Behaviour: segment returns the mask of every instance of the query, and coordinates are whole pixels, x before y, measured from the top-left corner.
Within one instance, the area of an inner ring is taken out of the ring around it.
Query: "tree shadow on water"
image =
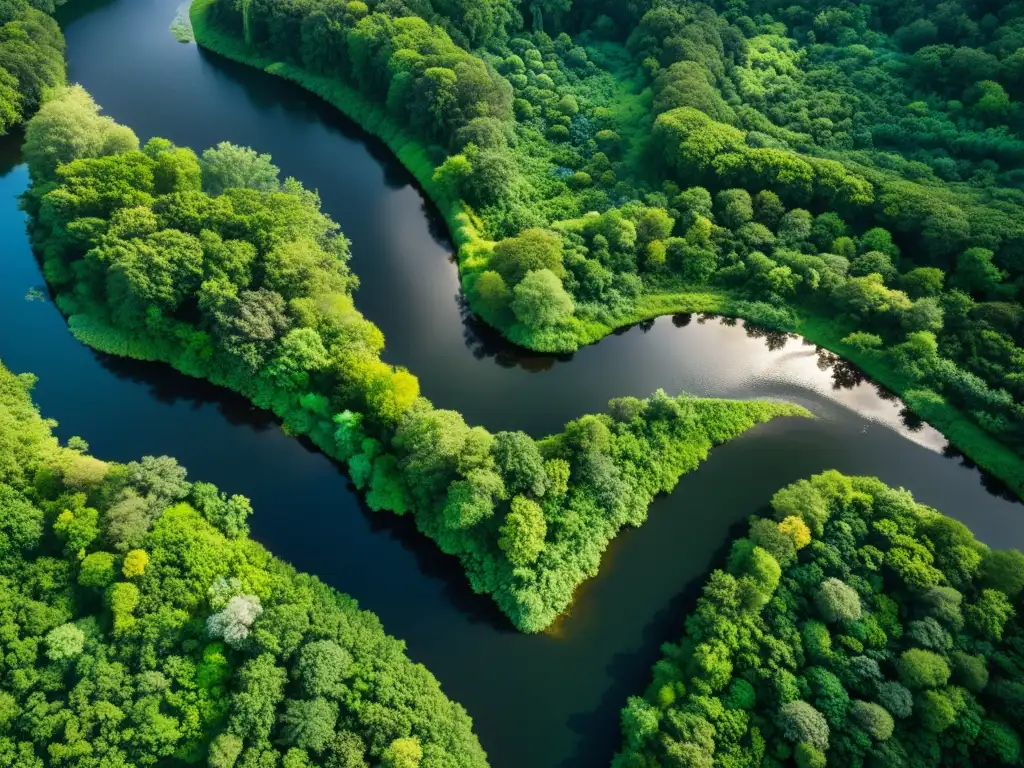
[[[90,350],[102,367],[119,379],[142,385],[153,399],[162,404],[171,406],[186,405],[194,410],[212,404],[230,425],[247,427],[257,432],[264,432],[278,424],[279,420],[271,412],[258,408],[241,395],[226,388],[182,373],[161,362],[142,361],[114,356],[94,350]]]
[[[532,352],[505,339],[500,332],[490,326],[471,311],[464,295],[460,291],[455,297],[462,317],[464,343],[476,359],[493,358],[495,363],[502,368],[521,368],[529,372],[538,372],[550,370],[558,363],[566,363],[574,359],[572,354],[557,355]]]
[[[677,643],[684,635],[686,618],[694,608],[711,571],[723,566],[733,540],[745,532],[747,525],[745,520],[731,526],[722,544],[712,552],[709,568],[697,574],[662,608],[656,613],[643,630],[640,646],[632,651],[614,655],[606,670],[611,682],[594,709],[569,716],[567,725],[578,737],[576,753],[560,763],[558,768],[591,768],[598,765],[607,765],[623,743],[618,714],[626,704],[628,697],[642,695],[651,681],[653,665],[662,657],[661,647],[665,642]],[[767,515],[766,509],[757,509],[754,514]]]

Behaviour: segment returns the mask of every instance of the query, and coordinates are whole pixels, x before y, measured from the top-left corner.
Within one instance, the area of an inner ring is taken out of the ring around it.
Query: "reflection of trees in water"
[[[686,313],[684,314],[674,314],[671,319],[674,326],[678,328],[683,328],[689,325],[693,318],[692,313]]]
[[[508,341],[497,331],[488,325],[470,310],[465,296],[460,292],[454,296],[462,318],[464,343],[476,359],[493,358],[496,364],[504,368],[518,367],[530,372],[539,372],[552,369],[556,363],[568,362],[573,358],[573,354],[551,355],[533,352]]]
[[[207,405],[214,405],[228,423],[234,426],[246,426],[261,433],[280,422],[275,415],[255,406],[242,396],[226,388],[180,373],[163,362],[150,362],[118,357],[90,350],[102,367],[119,379],[142,385],[157,402],[168,405],[187,405],[195,409]]]
[[[831,371],[833,383],[833,389],[851,389],[869,380],[865,373],[848,361],[822,347],[816,347],[818,369],[824,372]]]
[[[909,407],[904,405],[900,411],[900,417],[903,425],[909,432],[917,432],[922,430],[925,424],[924,420],[910,409]]]
[[[768,350],[773,352],[778,351],[784,348],[790,339],[797,337],[793,334],[772,330],[754,325],[744,322],[744,329],[748,338],[759,339],[763,339]]]
[[[958,461],[966,469],[978,471],[981,485],[988,493],[1003,500],[1018,503],[1022,500],[1001,480],[982,469],[968,456],[950,442],[948,442],[941,452],[944,457]]]

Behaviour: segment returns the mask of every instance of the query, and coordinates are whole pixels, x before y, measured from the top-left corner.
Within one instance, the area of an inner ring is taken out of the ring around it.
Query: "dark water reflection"
[[[193,475],[254,499],[253,535],[280,556],[356,597],[439,678],[447,694],[466,705],[493,763],[500,768],[586,768],[607,763],[618,742],[617,713],[627,696],[643,689],[662,641],[678,636],[698,578],[721,556],[725,541],[784,484],[827,468],[877,476],[968,522],[982,540],[1002,546],[1024,546],[1021,507],[1006,500],[931,428],[912,419],[892,395],[864,380],[857,370],[799,339],[747,329],[740,323],[687,315],[666,317],[621,332],[570,356],[551,357],[512,348],[464,312],[449,248],[431,207],[384,148],[315,99],[283,82],[175,42],[167,29],[180,0],[114,0],[92,4],[66,23],[72,77],[90,89],[110,114],[145,137],[158,134],[198,149],[226,139],[272,153],[283,171],[320,190],[325,208],[353,241],[353,267],[363,281],[356,303],[388,336],[387,358],[416,372],[428,397],[491,429],[522,428],[538,436],[559,428],[566,420],[601,409],[611,396],[650,394],[655,388],[726,397],[774,397],[806,405],[819,419],[774,421],[717,450],[699,472],[684,477],[675,493],[654,503],[648,523],[619,537],[606,554],[600,577],[582,587],[570,615],[547,635],[526,637],[513,632],[488,599],[470,593],[456,563],[422,540],[410,520],[373,514],[362,505],[336,466],[303,441],[285,436],[273,420],[238,397],[160,367],[95,354],[74,341],[52,303],[25,300],[31,287],[44,287],[14,201],[28,181],[13,142],[0,142],[0,355],[11,369],[40,374],[36,398],[62,437],[82,434],[100,457],[127,461],[146,454],[175,454]]]

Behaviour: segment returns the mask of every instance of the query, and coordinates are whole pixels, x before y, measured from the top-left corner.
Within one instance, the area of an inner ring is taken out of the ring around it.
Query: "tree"
[[[275,722],[275,711],[277,706],[284,698],[284,689],[287,678],[286,671],[275,665],[272,654],[265,653],[244,663],[238,673],[238,691],[232,699],[231,712],[229,722],[233,732],[257,741],[268,739]]]
[[[418,768],[423,758],[423,750],[418,740],[414,737],[406,737],[393,740],[382,755],[382,768]]]
[[[986,718],[982,722],[977,743],[982,752],[1003,765],[1015,765],[1019,763],[1022,751],[1021,746],[1021,738],[1012,728],[1002,722]]]
[[[279,186],[279,169],[273,164],[269,155],[259,154],[250,148],[237,146],[229,142],[221,142],[214,148],[205,149],[201,157],[200,162],[203,190],[210,195],[220,195],[228,188],[246,188],[264,192],[275,191]]]
[[[211,743],[209,750],[208,764],[209,768],[233,768],[243,749],[243,740],[238,736],[229,732],[225,732],[218,735]]]
[[[343,681],[348,677],[353,660],[352,655],[332,640],[317,640],[306,644],[300,649],[298,661],[295,667],[297,678],[304,694],[310,698],[336,698],[341,694]]]
[[[983,248],[976,247],[967,249],[958,257],[956,267],[951,277],[950,285],[976,297],[983,297],[995,292],[1005,275],[993,262],[993,251]]]
[[[815,596],[815,604],[823,617],[827,622],[848,621],[856,620],[861,617],[862,610],[859,596],[856,591],[840,580],[835,578],[830,578],[822,583]]]
[[[817,749],[824,750],[828,747],[829,737],[829,728],[824,716],[807,702],[798,700],[783,704],[776,719],[785,738],[796,743],[805,742]]]
[[[973,693],[979,693],[986,687],[989,677],[985,656],[981,654],[971,655],[958,650],[949,655],[953,671],[953,678],[955,682]]]
[[[512,499],[510,512],[506,516],[500,530],[499,545],[514,565],[525,566],[535,562],[544,549],[547,528],[542,511],[538,504],[522,496],[517,496]]]
[[[894,729],[894,723],[892,715],[882,707],[874,703],[858,700],[853,702],[850,711],[850,718],[876,741],[885,741],[892,736]]]
[[[946,684],[950,676],[950,670],[944,658],[934,652],[915,648],[902,652],[897,665],[898,671],[901,681],[910,689],[932,688],[942,686]]]
[[[518,320],[531,329],[541,329],[555,326],[571,317],[574,309],[572,299],[564,289],[560,279],[552,272],[546,269],[529,272],[514,289],[513,310]]]
[[[246,497],[239,495],[228,497],[211,484],[197,482],[192,485],[192,497],[194,506],[213,525],[230,538],[236,538],[246,535],[249,531],[247,520],[253,511],[250,501]]]
[[[955,722],[957,715],[957,710],[953,702],[943,691],[931,690],[925,690],[916,699],[916,710],[925,728],[934,733],[939,733],[945,730]]]
[[[108,591],[108,598],[113,618],[113,628],[115,635],[124,634],[135,626],[136,620],[134,614],[140,600],[140,593],[137,586],[131,583],[120,582],[111,585]]]
[[[802,549],[811,542],[811,534],[809,529],[802,519],[796,516],[788,516],[778,523],[778,530],[791,539],[797,551]]]
[[[977,600],[971,604],[967,605],[964,612],[967,624],[984,637],[990,640],[1001,640],[1007,623],[1015,614],[1015,610],[1003,591],[984,589]]]
[[[623,709],[621,714],[623,731],[629,744],[636,747],[658,732],[660,714],[657,708],[649,704],[645,699],[632,695],[627,701],[627,706]]]
[[[239,647],[249,635],[253,623],[263,611],[259,598],[253,595],[236,595],[230,599],[225,607],[220,611],[211,615],[207,620],[207,630],[211,637],[223,639],[227,643],[234,647]]]
[[[272,351],[276,340],[288,330],[291,324],[285,309],[285,301],[278,293],[261,288],[254,291],[243,291],[238,294],[238,302],[232,313],[218,318],[216,330],[221,337],[225,349],[238,357],[256,371],[260,369]]]
[[[131,462],[125,465],[127,483],[137,492],[145,497],[153,509],[161,509],[186,498],[192,486],[186,481],[187,471],[174,458],[167,456],[144,456],[140,462]]]
[[[46,655],[51,661],[60,662],[67,661],[77,656],[82,652],[85,642],[85,634],[79,627],[71,623],[66,623],[51,630],[46,636]]]
[[[934,267],[918,267],[901,276],[899,280],[900,287],[913,299],[929,297],[938,297],[942,294],[945,274],[942,270]]]
[[[495,437],[491,452],[509,493],[513,495],[529,493],[536,497],[542,497],[547,489],[548,479],[545,469],[544,461],[536,442],[523,432],[499,432]]]
[[[80,86],[73,86],[59,91],[43,105],[26,127],[25,140],[22,152],[35,182],[53,181],[58,165],[82,158],[93,158],[126,152],[139,148],[138,139],[129,128],[117,124],[113,119],[99,114],[99,108],[88,93]]]
[[[149,561],[149,556],[143,549],[135,549],[127,553],[123,562],[122,571],[123,575],[127,578],[135,578],[143,574]]]
[[[903,718],[909,717],[913,708],[913,696],[907,688],[895,681],[888,681],[879,684],[876,695],[879,703],[889,712],[896,717]]]
[[[499,317],[503,316],[510,307],[512,299],[512,293],[509,289],[504,279],[497,271],[487,270],[480,274],[475,284],[476,291],[484,308],[488,311]]]
[[[527,229],[517,236],[503,240],[496,244],[490,260],[490,267],[502,277],[507,285],[516,286],[530,271],[548,270],[560,278],[564,273],[562,258],[562,241],[558,235],[550,231],[539,229]]]
[[[972,86],[969,100],[974,100],[973,109],[974,113],[984,122],[995,124],[1005,121],[1011,113],[1013,106],[1009,97],[1002,85],[992,80],[983,80]]]
[[[980,582],[986,586],[1001,591],[1011,598],[1016,598],[1024,588],[1024,554],[1016,550],[987,550],[981,561],[978,574]]]
[[[749,193],[742,189],[730,189],[720,192],[716,197],[716,203],[719,210],[720,219],[725,226],[731,229],[738,229],[753,219],[754,215],[753,201]]]
[[[830,514],[826,500],[816,488],[808,481],[803,480],[777,492],[772,498],[771,503],[776,519],[781,520],[793,516],[800,518],[808,527],[813,535],[820,537],[823,532],[825,523],[828,519]]]
[[[311,699],[290,699],[284,702],[284,710],[280,716],[283,740],[287,744],[320,753],[326,748],[333,738],[338,714],[338,705],[320,697]]]
[[[757,519],[750,526],[750,539],[759,547],[771,554],[780,565],[785,566],[793,562],[796,557],[796,547],[793,539],[780,529],[780,525],[771,520],[765,519]]]
[[[798,768],[825,768],[827,761],[825,753],[806,742],[799,742],[794,749],[794,758]]]
[[[111,545],[119,552],[126,552],[141,545],[144,537],[150,526],[153,518],[150,502],[130,488],[119,501],[107,511],[105,518],[105,534]]]
[[[104,588],[113,582],[115,575],[114,567],[115,561],[114,555],[104,552],[95,552],[86,556],[81,563],[78,577],[78,581],[82,586],[100,588]]]

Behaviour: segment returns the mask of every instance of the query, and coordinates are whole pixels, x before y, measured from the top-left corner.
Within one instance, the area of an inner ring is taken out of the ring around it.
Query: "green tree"
[[[79,86],[73,86],[59,91],[42,106],[27,126],[22,154],[35,182],[53,181],[58,165],[82,158],[96,158],[130,151],[138,148],[138,139],[130,129],[99,113],[99,108],[85,90]]]
[[[287,744],[318,753],[324,751],[332,740],[338,715],[338,708],[336,704],[323,698],[312,699],[290,699],[284,702],[284,709],[280,717],[282,737]]]
[[[513,564],[523,566],[528,565],[536,561],[544,549],[547,529],[542,510],[537,503],[521,496],[517,496],[512,499],[511,508],[500,529],[499,545]]]
[[[951,674],[949,667],[943,657],[931,651],[915,648],[902,652],[897,665],[901,681],[908,687],[912,689],[933,688],[945,685]]]
[[[503,240],[496,244],[490,262],[490,267],[503,278],[507,285],[516,286],[531,271],[547,270],[560,277],[564,274],[561,238],[555,233],[540,229],[527,229],[517,236]]]
[[[51,630],[46,636],[46,655],[52,661],[61,662],[69,660],[77,656],[83,651],[85,643],[85,634],[76,624],[66,623]]]
[[[220,195],[228,188],[243,188],[266,192],[279,189],[279,169],[273,164],[269,155],[261,155],[249,148],[235,145],[229,142],[221,142],[214,148],[205,149],[201,157],[200,162],[203,190],[209,195]]]
[[[559,324],[571,317],[574,309],[572,299],[564,289],[561,280],[552,272],[546,269],[541,269],[527,274],[515,288],[512,308],[518,320],[531,329],[539,329],[551,327]]]

